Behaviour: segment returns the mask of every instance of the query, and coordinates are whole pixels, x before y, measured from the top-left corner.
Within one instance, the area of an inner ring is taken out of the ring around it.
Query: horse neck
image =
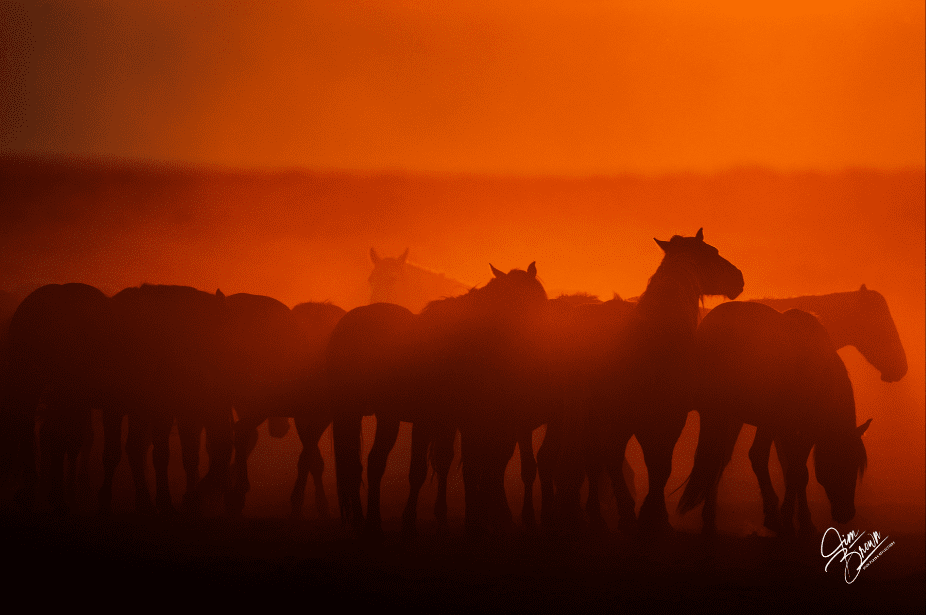
[[[856,324],[858,317],[857,308],[851,297],[854,293],[835,293],[824,295],[814,295],[780,299],[761,299],[756,301],[782,312],[791,309],[800,309],[814,314],[826,329],[837,350],[848,345],[856,346],[858,342],[857,337],[858,328]]]
[[[700,291],[699,276],[696,264],[681,256],[666,255],[638,302],[635,312],[637,318],[659,325],[662,330],[693,336],[698,324],[698,302],[701,296]]]

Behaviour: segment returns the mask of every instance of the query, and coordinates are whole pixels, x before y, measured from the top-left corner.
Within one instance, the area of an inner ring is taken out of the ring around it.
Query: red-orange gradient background
[[[924,98],[924,7],[922,2],[831,0],[742,3],[470,1],[424,6],[411,2],[186,3],[181,1],[29,5],[0,3],[0,154],[0,289],[22,291],[46,282],[85,281],[111,292],[146,281],[272,295],[287,303],[329,299],[347,308],[366,302],[370,246],[389,256],[410,247],[412,260],[476,286],[488,280],[488,262],[504,270],[534,261],[548,290],[638,296],[661,258],[653,239],[705,229],[705,238],[745,272],[745,298],[850,291],[864,283],[886,295],[910,361],[910,372],[901,383],[886,385],[853,349],[842,350],[856,389],[859,421],[875,418],[867,435],[871,467],[858,495],[866,514],[922,527],[924,503],[924,235]],[[283,509],[295,459],[292,440],[278,463],[259,447],[256,493],[269,503],[262,511]],[[752,476],[734,470],[729,491],[757,500]],[[685,461],[680,459],[669,488],[685,478]],[[748,533],[758,515],[728,528]]]

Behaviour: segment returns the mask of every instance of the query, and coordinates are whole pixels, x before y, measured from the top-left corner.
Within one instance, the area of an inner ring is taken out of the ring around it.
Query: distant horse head
[[[868,290],[864,284],[856,294],[859,308],[857,312],[858,317],[851,325],[854,330],[853,343],[862,355],[879,371],[884,382],[896,382],[904,377],[908,367],[905,352],[885,298],[876,291]]]
[[[823,487],[831,503],[831,512],[833,519],[840,523],[847,523],[855,517],[854,499],[857,479],[862,477],[867,465],[867,454],[861,437],[871,423],[870,419],[863,424],[853,429],[842,430],[816,444],[814,455],[815,472],[817,480]]]
[[[721,256],[716,248],[704,242],[703,229],[699,229],[695,237],[674,236],[668,241],[655,240],[666,255],[663,262],[676,261],[682,263],[695,272],[700,295],[723,295],[733,300],[743,292],[744,280],[741,271]]]
[[[370,248],[370,256],[375,268],[368,278],[371,286],[371,303],[383,302],[388,303],[400,303],[399,298],[406,273],[406,262],[410,249],[406,249],[398,258],[383,258],[378,255],[374,248]]]
[[[514,313],[518,313],[546,305],[547,297],[545,289],[537,277],[536,262],[532,262],[526,270],[513,269],[506,274],[496,268],[490,264],[490,268],[494,276],[482,290],[486,299],[496,307],[501,307]]]

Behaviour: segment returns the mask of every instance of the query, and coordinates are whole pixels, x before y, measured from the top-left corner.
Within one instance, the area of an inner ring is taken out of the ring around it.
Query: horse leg
[[[521,519],[525,528],[529,530],[535,529],[536,525],[535,511],[533,504],[533,485],[537,475],[537,464],[533,452],[533,430],[527,429],[519,431],[517,438],[517,445],[519,449],[521,465],[521,476],[524,487],[524,496]]]
[[[233,473],[234,486],[230,489],[226,502],[226,511],[233,515],[240,515],[244,509],[246,495],[250,489],[247,465],[249,457],[255,447],[258,440],[258,434],[256,422],[264,418],[263,416],[253,417],[239,413],[239,419],[235,425],[234,430],[235,443]]]
[[[470,430],[461,429],[461,452],[465,507],[464,516],[464,525],[467,532],[472,535],[478,535],[484,528],[485,518],[481,499],[482,481],[486,469],[485,456],[485,447]]]
[[[807,465],[808,460],[813,444],[810,442],[802,442],[794,458],[802,461],[799,465],[800,472],[796,472],[796,476],[798,480],[797,487],[797,514],[799,526],[799,536],[802,538],[812,538],[816,533],[816,529],[812,522],[811,515],[808,504],[806,491],[809,480],[809,473]]]
[[[15,496],[16,502],[25,510],[32,510],[36,503],[36,492],[39,480],[39,475],[36,464],[36,411],[41,395],[41,384],[33,381],[28,373],[19,373],[18,371],[9,377],[10,386],[5,401],[5,419],[9,421],[11,434],[14,434],[13,449],[11,459],[13,474],[20,473],[20,483]]]
[[[807,459],[811,447],[798,441],[797,435],[781,440],[775,440],[784,469],[786,488],[781,508],[782,534],[790,536],[794,535],[794,524],[795,506],[801,504],[797,501],[802,500],[802,505],[805,510],[799,510],[802,534],[812,535],[813,531],[810,522],[809,508],[806,508],[806,486],[809,480],[809,473],[807,467]]]
[[[295,518],[300,517],[307,484],[308,474],[312,474],[315,490],[315,498],[317,511],[320,518],[326,519],[330,517],[328,501],[326,495],[323,482],[324,461],[319,448],[319,441],[330,423],[326,417],[321,419],[303,415],[299,415],[294,418],[296,429],[303,447],[297,465],[297,479],[291,495],[291,515]]]
[[[151,442],[151,426],[149,421],[134,415],[129,418],[125,449],[132,473],[135,490],[135,501],[137,513],[148,513],[154,511],[154,506],[152,502],[145,472],[145,465],[148,449]]]
[[[365,532],[368,538],[378,539],[382,537],[381,512],[380,508],[381,494],[381,483],[385,470],[388,457],[397,439],[400,425],[399,420],[377,416],[377,425],[374,443],[369,455],[367,467],[368,489],[367,517]]]
[[[434,439],[434,429],[426,423],[420,421],[412,424],[411,457],[409,472],[409,493],[402,519],[402,535],[404,539],[411,539],[417,536],[417,509],[420,491],[426,479],[428,462],[427,455],[429,445]]]
[[[343,521],[352,525],[354,529],[359,531],[363,524],[363,513],[359,493],[362,475],[362,464],[360,460],[360,452],[361,416],[359,411],[348,410],[343,413],[336,412],[333,424],[333,432],[337,486],[340,514]]]
[[[76,508],[77,502],[77,486],[78,476],[80,472],[78,462],[85,462],[89,452],[81,453],[87,438],[88,430],[92,434],[90,427],[90,407],[80,404],[73,408],[73,412],[68,412],[63,444],[66,455],[66,475],[64,487],[64,493],[65,501],[71,506]]]
[[[64,427],[60,421],[60,417],[49,408],[49,415],[41,426],[39,441],[41,461],[41,470],[40,475],[47,489],[49,503],[55,514],[60,515],[67,513],[67,507],[65,503],[62,476],[65,456],[64,437]]]
[[[672,528],[669,522],[665,499],[665,489],[671,473],[674,447],[684,427],[686,415],[682,413],[675,413],[665,417],[657,428],[646,427],[638,431],[637,436],[644,454],[644,458],[647,466],[649,487],[647,495],[641,507],[639,521],[642,531],[652,534],[671,532]]]
[[[112,514],[112,490],[115,471],[121,459],[122,451],[121,435],[123,415],[119,412],[108,408],[104,408],[102,414],[104,440],[103,459],[104,476],[102,485],[98,495],[99,514],[104,515]]]
[[[763,502],[764,520],[764,526],[772,531],[780,532],[782,528],[778,509],[779,501],[771,481],[769,470],[770,451],[773,437],[769,431],[760,427],[756,432],[753,443],[749,451],[749,457],[752,468],[758,480]]]
[[[223,403],[214,403],[206,406],[206,410],[203,416],[203,425],[205,429],[207,451],[209,463],[207,473],[200,482],[199,488],[201,492],[219,493],[226,499],[225,508],[229,511],[229,477],[233,451],[235,445],[234,418],[231,406]]]
[[[544,439],[538,451],[536,459],[541,491],[541,526],[547,529],[551,528],[554,523],[555,497],[555,477],[556,463],[561,452],[562,434],[562,424],[560,419],[547,423]]]
[[[442,425],[438,428],[431,445],[431,461],[438,480],[437,496],[434,507],[434,513],[439,532],[446,532],[448,528],[447,519],[447,491],[448,477],[451,469],[455,451],[454,447],[457,430],[451,426]]]
[[[153,449],[152,458],[155,474],[155,503],[159,513],[171,516],[176,515],[176,510],[173,505],[170,490],[168,469],[170,456],[170,434],[172,430],[173,422],[172,417],[162,416],[152,425],[152,435]]]
[[[187,414],[177,418],[177,428],[181,446],[181,453],[186,482],[185,491],[181,501],[182,509],[185,514],[196,516],[200,511],[199,474],[200,450],[203,429],[203,425],[199,418]]]
[[[631,430],[625,428],[619,431],[604,459],[610,477],[618,511],[618,531],[627,534],[633,534],[637,531],[636,504],[624,474],[623,467],[626,462],[626,451],[629,441],[633,434]],[[598,482],[598,478],[591,475],[592,470],[600,472],[593,463],[590,467],[589,481],[591,486],[592,481]],[[599,522],[604,525],[603,518]],[[600,468],[600,461],[597,466]]]
[[[491,523],[495,532],[505,532],[513,526],[513,516],[509,505],[505,488],[505,472],[508,464],[514,454],[514,450],[518,441],[518,435],[514,430],[509,433],[500,434],[498,440],[493,443],[493,453],[486,493],[486,499],[491,511]]]

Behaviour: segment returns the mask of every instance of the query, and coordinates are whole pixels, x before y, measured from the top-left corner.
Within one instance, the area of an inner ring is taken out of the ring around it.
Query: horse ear
[[[217,297],[224,300],[225,296],[220,289],[217,289],[216,293],[216,297]]]
[[[668,252],[668,248],[670,244],[670,242],[666,241],[662,241],[658,239],[654,238],[654,240],[664,252]]]
[[[532,277],[536,277],[537,270],[536,267],[535,261],[529,265],[527,269],[527,273]]]
[[[868,419],[865,423],[857,427],[856,430],[857,436],[860,437],[863,435],[870,425],[873,419]]]
[[[370,252],[371,261],[373,262],[374,266],[379,264],[379,263],[381,259],[376,252],[374,248],[371,247]]]
[[[699,229],[695,237],[699,240],[703,242],[704,238],[703,237],[703,227]]]
[[[405,248],[407,249],[402,253],[398,259],[400,263],[404,264],[408,256],[409,252],[409,248]]]
[[[490,263],[490,267],[493,274],[496,278],[501,278],[505,277],[505,273],[497,269]]]
[[[865,284],[862,284],[860,288],[860,292],[864,292],[868,290]]]

